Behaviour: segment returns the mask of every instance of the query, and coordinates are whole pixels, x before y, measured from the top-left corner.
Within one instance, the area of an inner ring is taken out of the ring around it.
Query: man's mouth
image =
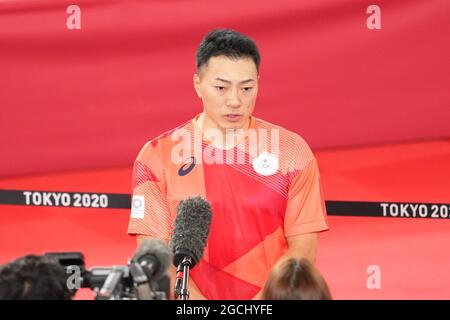
[[[228,121],[233,122],[237,122],[241,120],[242,119],[242,115],[238,114],[229,114],[224,116]]]

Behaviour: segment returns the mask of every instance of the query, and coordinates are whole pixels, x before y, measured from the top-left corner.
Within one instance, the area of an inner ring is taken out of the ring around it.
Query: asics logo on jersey
[[[179,168],[178,172],[179,176],[184,176],[191,172],[194,168],[196,164],[196,159],[193,155],[186,160],[184,165],[183,166]]]

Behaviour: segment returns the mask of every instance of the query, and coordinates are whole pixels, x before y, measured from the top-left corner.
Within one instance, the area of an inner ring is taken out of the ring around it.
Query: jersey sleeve
[[[326,211],[322,191],[318,166],[316,159],[312,156],[311,160],[299,172],[293,179],[289,187],[287,205],[284,222],[285,236],[287,237],[314,232],[324,231],[328,229],[326,218]]]
[[[171,217],[167,202],[166,193],[166,185],[164,173],[161,160],[161,148],[160,144],[153,142],[148,142],[141,150],[136,159],[133,166],[132,185],[133,188],[131,204],[131,211],[127,234],[144,235],[162,239],[169,240],[171,232]]]

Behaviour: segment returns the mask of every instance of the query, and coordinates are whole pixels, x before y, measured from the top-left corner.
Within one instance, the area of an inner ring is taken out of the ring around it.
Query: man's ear
[[[198,75],[196,74],[194,74],[193,77],[193,82],[194,88],[199,98],[202,98],[200,88],[200,79]]]

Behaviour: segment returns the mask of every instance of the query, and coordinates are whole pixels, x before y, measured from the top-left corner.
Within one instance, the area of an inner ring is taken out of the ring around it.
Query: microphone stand
[[[176,273],[176,277],[174,289],[174,297],[176,301],[180,296],[183,278],[183,268],[181,263],[180,263],[177,268]]]
[[[192,261],[191,257],[186,256],[188,257],[184,257],[177,270],[177,279],[175,291],[175,296],[181,296],[181,300],[188,300],[189,298],[189,283],[188,285],[189,277],[189,271],[191,264],[192,266]],[[182,267],[182,273],[181,290],[179,287],[180,283],[179,274],[178,269],[179,271]],[[178,284],[178,289],[177,287]]]

